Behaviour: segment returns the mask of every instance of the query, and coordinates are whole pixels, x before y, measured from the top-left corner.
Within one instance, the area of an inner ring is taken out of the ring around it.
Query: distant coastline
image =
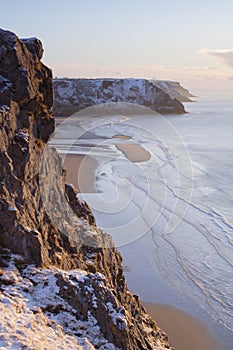
[[[112,78],[104,79],[82,79],[60,78],[53,79],[54,99],[54,112],[55,116],[66,117],[86,108],[92,106],[99,104],[113,102],[126,102],[141,105],[149,108],[162,114],[181,114],[186,113],[184,106],[181,102],[191,102],[190,97],[194,96],[188,90],[184,88],[177,82],[163,81],[127,78],[123,79]]]

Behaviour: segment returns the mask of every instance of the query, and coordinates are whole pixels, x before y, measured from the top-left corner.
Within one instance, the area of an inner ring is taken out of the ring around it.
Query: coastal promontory
[[[53,80],[54,94],[54,113],[56,117],[67,117],[85,108],[104,103],[121,102],[136,104],[149,108],[161,114],[180,114],[185,113],[185,109],[183,105],[178,99],[173,96],[171,97],[168,92],[168,82],[166,85],[166,91],[156,84],[155,83],[145,79],[124,78],[92,79],[79,79],[57,78]]]

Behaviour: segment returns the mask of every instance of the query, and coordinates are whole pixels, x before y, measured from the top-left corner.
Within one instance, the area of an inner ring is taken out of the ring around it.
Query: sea
[[[144,301],[174,306],[205,322],[216,336],[221,339],[221,350],[233,350],[233,97],[230,98],[195,98],[194,102],[185,104],[187,114],[163,116],[143,107],[126,104],[108,104],[94,107],[76,114],[59,125],[57,133],[52,142],[64,157],[69,153],[86,155],[95,159],[98,163],[95,169],[95,191],[82,192],[82,183],[79,197],[87,201],[93,210],[98,225],[110,234],[123,257],[128,287]],[[132,156],[132,152],[136,152],[138,157]],[[83,170],[85,172],[85,156]]]

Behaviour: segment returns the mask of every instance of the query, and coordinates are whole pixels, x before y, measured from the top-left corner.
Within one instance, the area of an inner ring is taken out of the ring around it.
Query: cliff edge
[[[91,211],[86,203],[78,200],[76,196],[77,192],[72,185],[66,185],[65,171],[56,150],[47,148],[47,142],[54,131],[52,73],[41,61],[43,50],[41,42],[35,38],[21,40],[12,32],[0,30],[0,147],[1,151],[0,164],[0,323],[0,346],[7,349],[23,348],[32,349],[133,349],[171,349],[167,337],[145,311],[138,298],[128,290],[123,272],[121,255],[113,245],[111,237],[97,227]],[[47,183],[51,185],[45,199],[40,192]],[[43,157],[44,172],[41,180],[41,161]],[[71,217],[70,211],[76,219],[74,226]],[[51,219],[51,210],[55,213]]]
[[[179,82],[173,81],[172,81],[150,80],[152,84],[153,84],[162,90],[169,95],[172,99],[176,99],[181,102],[192,102],[194,101],[190,98],[196,97],[190,93],[190,91],[183,87]]]

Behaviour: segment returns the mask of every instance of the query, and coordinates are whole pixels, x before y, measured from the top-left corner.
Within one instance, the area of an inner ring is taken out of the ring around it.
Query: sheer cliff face
[[[172,98],[159,87],[147,80],[143,79],[54,79],[54,95],[55,99],[54,108],[54,112],[55,116],[68,116],[85,108],[98,104],[110,102],[125,102],[132,103],[144,106],[163,114],[178,114],[185,113],[183,105],[177,100]]]
[[[83,330],[91,321],[98,331],[94,337],[99,337],[98,349],[105,344],[102,349],[170,349],[167,338],[157,327],[153,320],[146,314],[139,300],[127,288],[123,273],[121,256],[115,248],[101,248],[113,246],[112,240],[107,234],[96,227],[94,218],[87,204],[76,199],[77,192],[71,185],[65,185],[65,171],[62,166],[61,160],[55,150],[47,150],[47,143],[55,128],[52,110],[53,100],[51,71],[40,62],[44,50],[40,41],[36,39],[20,40],[11,32],[0,30],[0,210],[0,288],[1,300],[8,299],[17,303],[15,291],[26,300],[20,307],[22,316],[30,311],[33,317],[35,306],[39,308],[38,317],[61,326],[65,337],[72,337],[74,344],[92,336]],[[49,215],[53,209],[69,234],[65,234]],[[52,184],[46,198],[42,198],[40,189],[48,182]],[[47,291],[50,297],[39,303],[40,288]],[[44,155],[44,176],[40,184],[41,156]],[[73,226],[68,213],[70,209],[78,222]],[[84,346],[79,348],[94,349],[94,345]],[[66,204],[59,208],[61,202]]]

